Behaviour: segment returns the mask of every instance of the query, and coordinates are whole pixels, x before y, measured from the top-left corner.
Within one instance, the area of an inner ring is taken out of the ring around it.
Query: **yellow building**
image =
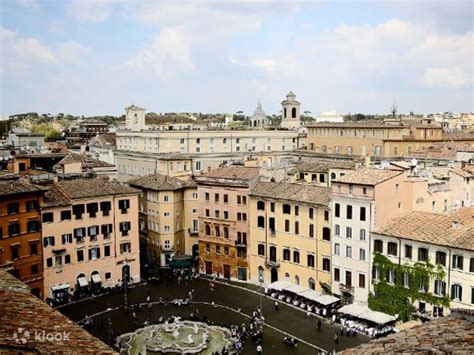
[[[142,263],[147,264],[164,266],[169,264],[169,262],[174,255],[190,255],[197,256],[198,250],[198,202],[197,187],[193,181],[186,181],[160,174],[153,174],[129,181],[129,185],[142,191],[139,197],[139,205],[140,215],[139,219],[140,235],[140,246],[142,253]]]
[[[324,284],[324,290],[330,289],[331,275],[331,226],[329,206],[330,201],[329,188],[307,184],[264,182],[260,181],[252,189],[250,195],[250,253],[249,258],[251,282],[267,284],[280,280],[287,280],[299,285],[320,291]]]

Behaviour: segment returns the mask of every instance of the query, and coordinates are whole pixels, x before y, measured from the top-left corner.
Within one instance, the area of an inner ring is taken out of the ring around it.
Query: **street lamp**
[[[124,291],[124,307],[127,308],[128,308],[128,298],[127,291],[128,281],[128,277],[127,272],[122,271],[124,272],[122,272]],[[122,270],[128,271],[128,263],[129,262],[125,261],[124,269]]]

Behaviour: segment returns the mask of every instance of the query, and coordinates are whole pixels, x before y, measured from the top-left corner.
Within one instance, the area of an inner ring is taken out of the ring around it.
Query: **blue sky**
[[[0,115],[31,111],[56,113],[60,112],[86,115],[121,114],[125,106],[134,103],[155,112],[235,112],[239,109],[251,114],[259,99],[268,113],[278,113],[279,104],[289,90],[294,90],[303,108],[315,114],[323,110],[335,110],[339,112],[387,113],[395,98],[401,112],[473,111],[473,3],[469,1],[321,1],[313,2],[268,0],[259,2],[245,1],[137,1],[87,0],[75,1],[3,0],[0,4]]]

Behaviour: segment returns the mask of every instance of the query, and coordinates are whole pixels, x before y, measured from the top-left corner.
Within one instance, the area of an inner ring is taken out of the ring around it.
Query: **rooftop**
[[[17,279],[4,271],[0,269],[0,312],[1,316],[0,337],[0,353],[59,353],[63,354],[82,353],[114,353],[113,349],[98,339],[30,293],[29,288]],[[36,334],[44,333],[67,333],[68,337],[60,340],[50,341],[43,341],[36,339]],[[20,329],[25,329],[23,333],[19,334],[26,342],[16,342],[13,336]]]
[[[289,201],[293,201],[329,206],[330,198],[330,191],[328,187],[324,187],[305,184],[280,182],[267,182],[259,181],[252,189],[250,193],[251,196],[255,196],[276,199],[280,199]]]
[[[465,178],[470,178],[474,177],[474,165],[467,165],[461,168],[456,168],[451,171],[458,175]]]
[[[115,147],[116,145],[116,134],[107,133],[105,134],[98,135],[90,139],[88,145],[94,147]]]
[[[354,161],[328,161],[317,160],[313,161],[306,161],[301,163],[296,166],[296,170],[299,172],[312,172],[319,173],[328,172],[329,169],[354,169],[356,165]]]
[[[380,169],[368,168],[362,168],[355,171],[351,171],[345,174],[345,175],[334,180],[334,182],[348,183],[352,184],[375,185],[379,184],[396,176],[403,174],[403,171],[399,170]]]
[[[67,164],[81,163],[82,168],[93,168],[110,167],[114,167],[114,165],[101,161],[91,157],[84,154],[80,154],[72,152],[65,157],[52,167],[53,169],[57,169]]]
[[[160,191],[166,191],[183,189],[183,188],[196,186],[193,181],[185,181],[181,180],[165,175],[156,173],[148,176],[141,177],[128,181],[128,184],[134,187],[142,188],[151,190]]]
[[[387,354],[399,353],[404,354],[470,354],[474,353],[474,326],[471,321],[459,318],[449,317],[443,317],[421,324],[410,329],[378,339],[374,339],[368,343],[359,346],[355,348],[345,350],[339,353],[344,355]]]
[[[4,196],[21,194],[38,193],[46,191],[47,189],[43,187],[28,183],[19,181],[2,181],[0,184],[0,196]]]
[[[308,125],[308,127],[317,128],[353,128],[351,127],[358,128],[391,128],[400,129],[406,126],[401,122],[391,123],[384,122],[383,120],[361,120],[363,121],[331,122],[321,122]]]
[[[157,116],[147,116],[145,119],[145,123],[148,125],[161,125],[165,124],[186,123],[192,124],[196,123],[196,121],[188,117],[183,116],[169,115],[161,115]]]
[[[375,233],[390,236],[397,237],[440,245],[454,247],[461,249],[474,250],[474,208],[470,207],[464,207],[450,214],[446,214],[427,212],[419,212],[413,211],[405,213],[388,221],[387,223],[376,229]]]
[[[208,178],[230,179],[251,180],[259,175],[259,168],[250,167],[236,166],[227,166],[225,167],[221,167],[203,174],[202,176]]]
[[[75,199],[89,198],[114,195],[138,194],[139,191],[124,184],[115,181],[111,181],[103,179],[74,179],[76,180],[61,181],[56,183],[45,195],[45,202],[47,206],[58,206],[66,204]]]

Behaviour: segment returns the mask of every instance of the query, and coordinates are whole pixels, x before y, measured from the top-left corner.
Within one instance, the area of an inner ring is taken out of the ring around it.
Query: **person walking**
[[[338,333],[335,333],[334,338],[335,345],[336,344],[340,343],[339,342],[339,338],[337,334]]]
[[[262,345],[258,344],[260,345],[257,345],[256,350],[257,354],[260,355],[263,353],[263,349]]]
[[[276,300],[274,304],[275,306],[275,311],[278,311],[279,309],[279,305],[277,301]]]
[[[320,319],[319,321],[318,319],[317,326],[318,331],[321,331],[322,324]]]

